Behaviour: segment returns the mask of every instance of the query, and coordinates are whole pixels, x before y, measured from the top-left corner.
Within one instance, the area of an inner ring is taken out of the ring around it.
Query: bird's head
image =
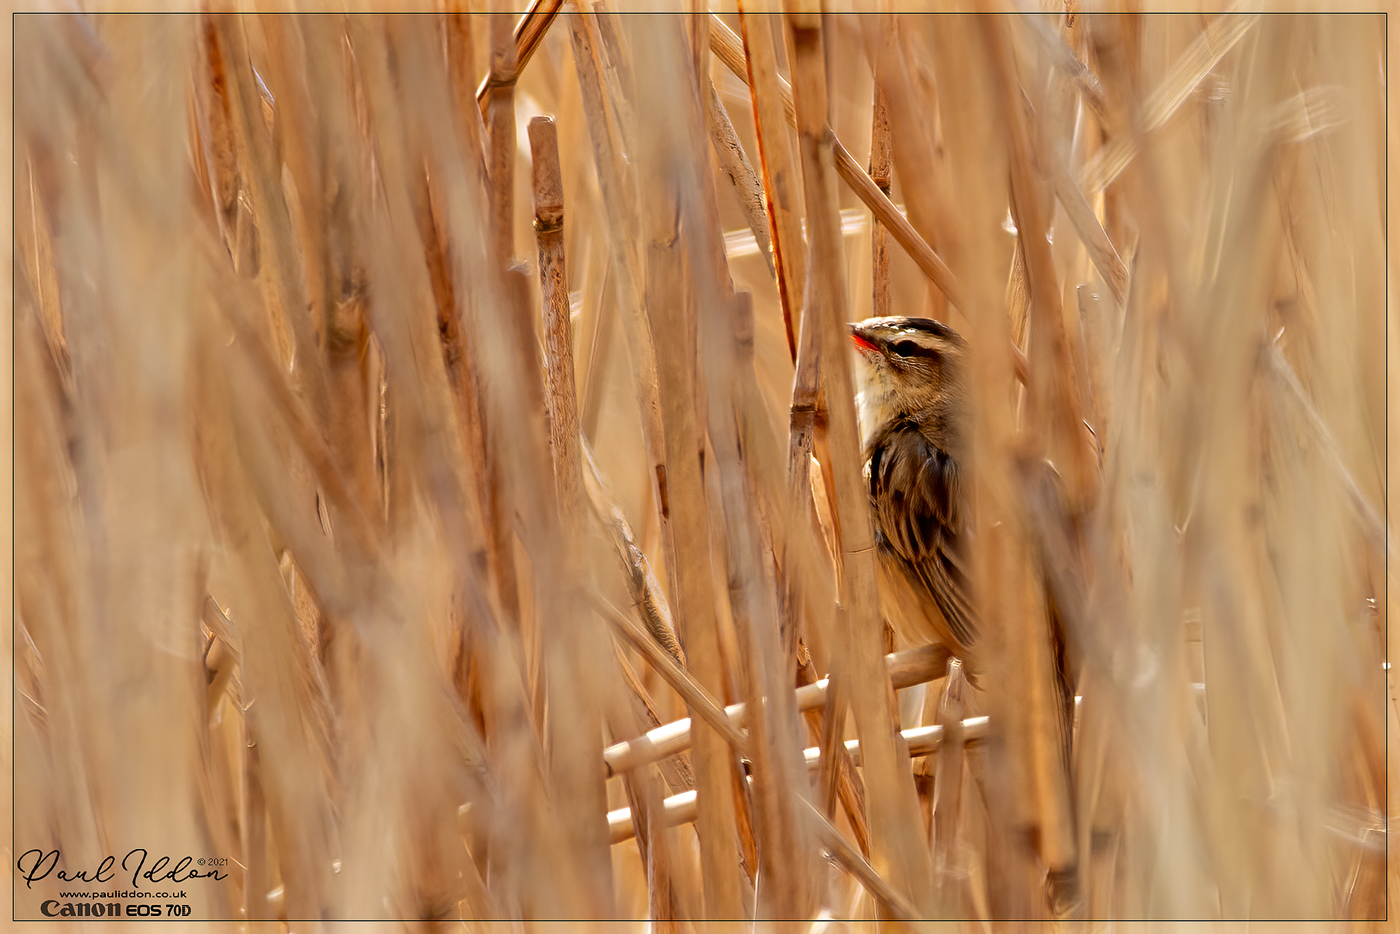
[[[968,349],[964,339],[948,326],[928,318],[895,316],[872,318],[850,325],[850,333],[862,360],[862,388],[858,404],[863,440],[868,442],[878,428],[894,418],[912,418],[928,436],[949,451],[959,449],[964,432],[964,375]]]
[[[874,318],[850,325],[851,336],[865,365],[865,392],[886,417],[893,415],[919,416],[960,404],[967,345],[960,335],[946,325],[932,319],[897,316]]]

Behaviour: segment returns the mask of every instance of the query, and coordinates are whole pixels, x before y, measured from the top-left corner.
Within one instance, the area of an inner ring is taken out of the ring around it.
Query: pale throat
[[[863,451],[881,427],[896,417],[906,416],[923,429],[942,437],[945,444],[954,442],[954,437],[947,432],[956,433],[958,426],[949,421],[950,411],[945,393],[926,387],[900,384],[899,374],[891,373],[886,367],[862,362],[858,372],[857,415]]]
[[[858,368],[858,392],[856,398],[858,420],[862,449],[867,445],[876,431],[895,414],[894,389],[889,374],[882,368],[863,362]]]

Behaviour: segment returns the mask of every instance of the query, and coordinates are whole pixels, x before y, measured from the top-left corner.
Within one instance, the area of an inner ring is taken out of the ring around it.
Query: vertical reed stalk
[[[806,279],[806,249],[801,228],[799,163],[793,153],[785,116],[772,29],[773,14],[749,12],[746,2],[740,9],[743,60],[752,103],[763,181],[763,190],[772,229],[771,242],[789,351],[795,363],[798,356],[796,335],[802,318],[802,300]],[[722,37],[729,30],[714,29]]]
[[[559,790],[572,789],[560,802],[577,838],[574,851],[592,867],[590,908],[602,915],[612,915],[610,861],[607,855],[606,825],[598,818],[607,805],[603,784],[601,718],[588,673],[608,669],[609,654],[601,650],[606,641],[594,615],[580,607],[587,565],[582,556],[585,515],[582,463],[573,370],[573,349],[563,237],[564,199],[555,126],[550,117],[535,117],[529,127],[533,164],[534,204],[545,343],[545,382],[555,489],[562,534],[562,565],[572,594],[547,609],[542,631],[550,681],[551,748]]]
[[[1007,38],[1000,25],[984,20],[982,24],[992,72],[999,78],[998,88],[1011,142],[1011,202],[1024,255],[1034,327],[1028,425],[1041,427],[1038,433],[1026,432],[1027,454],[1046,452],[1065,477],[1075,500],[1082,503],[1091,483],[1087,453],[1079,428],[1081,421],[1048,236],[1047,189],[1032,163],[1031,140],[1016,93],[1010,84]],[[1055,698],[1052,632],[1034,616],[1021,617],[1033,627],[1011,637],[1029,660],[1023,684],[1032,700],[1026,748],[1033,783],[1030,789],[1037,802],[1040,855],[1052,873],[1073,873],[1076,862],[1069,783],[1064,754],[1069,721]]]
[[[491,67],[488,83],[487,118],[490,129],[491,224],[493,254],[497,263],[503,266],[510,264],[514,251],[513,231],[514,167],[516,155],[516,112],[514,96],[517,73],[516,46],[508,4],[494,1],[490,19]]]
[[[870,816],[872,853],[876,870],[923,907],[930,904],[928,855],[918,835],[917,800],[906,757],[899,753],[892,689],[879,670],[882,644],[872,527],[859,470],[860,452],[846,330],[844,263],[840,260],[839,221],[834,193],[835,177],[828,123],[826,75],[819,13],[789,14],[793,31],[795,91],[811,243],[808,268],[822,271],[811,279],[804,300],[804,331],[811,327],[819,336],[828,393],[831,443],[843,561],[840,594],[849,619],[844,648],[846,663],[843,674],[850,686],[852,708],[862,743]]]
[[[891,137],[888,95],[883,67],[877,64],[875,77],[871,140],[870,177],[888,198],[890,192],[892,168]],[[872,317],[883,317],[891,314],[888,230],[876,218],[872,217],[871,238],[872,266]],[[886,42],[887,51],[891,45]]]

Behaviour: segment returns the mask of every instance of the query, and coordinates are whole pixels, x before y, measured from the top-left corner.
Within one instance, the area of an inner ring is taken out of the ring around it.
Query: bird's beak
[[[859,324],[849,324],[852,339],[857,348],[863,352],[872,354],[880,352],[878,346],[865,336]]]

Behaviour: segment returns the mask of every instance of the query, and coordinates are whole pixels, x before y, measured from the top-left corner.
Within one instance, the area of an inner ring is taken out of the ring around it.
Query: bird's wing
[[[940,610],[961,647],[971,646],[976,636],[976,619],[968,598],[969,576],[963,555],[964,519],[957,463],[948,453],[932,443],[913,423],[895,421],[877,434],[870,444],[870,492],[881,548],[888,558],[895,559],[911,582],[922,588]]]

